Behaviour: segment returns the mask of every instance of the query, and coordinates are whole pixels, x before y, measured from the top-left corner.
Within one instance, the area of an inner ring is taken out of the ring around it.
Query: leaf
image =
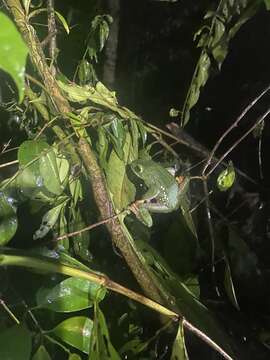
[[[18,222],[16,214],[16,208],[12,205],[14,201],[11,197],[7,196],[2,192],[0,192],[0,246],[2,246],[8,243],[12,238],[15,234],[17,230]]]
[[[103,169],[106,169],[107,165],[107,159],[109,143],[106,135],[104,127],[100,126],[99,125],[98,132],[98,140],[97,147],[99,155],[98,158],[101,165]]]
[[[64,197],[62,202],[58,205],[46,212],[42,219],[42,221],[41,225],[39,229],[34,232],[33,239],[36,240],[42,238],[52,229],[59,217],[61,212],[67,204],[69,200],[68,198]]]
[[[171,305],[178,308],[183,317],[218,344],[222,349],[232,356],[232,350],[230,344],[230,340],[220,324],[217,321],[214,315],[197,299],[194,296],[185,283],[181,281],[179,277],[173,272],[157,252],[148,244],[137,239],[136,240],[136,244],[138,256],[144,258],[144,262],[148,270],[152,275],[155,282],[161,291],[171,303]]]
[[[270,0],[264,0],[265,5],[267,10],[270,10]]]
[[[24,95],[24,79],[26,60],[28,52],[28,49],[22,38],[20,34],[13,23],[5,14],[1,12],[0,15],[0,68],[6,72],[11,76],[15,83],[17,87],[19,95],[19,103],[21,103],[23,99]]]
[[[228,167],[219,174],[217,181],[217,185],[220,191],[227,191],[234,183],[236,176],[234,168],[232,162],[229,162],[229,163]]]
[[[42,345],[41,345],[36,352],[32,358],[32,360],[51,360],[51,358],[45,347]]]
[[[204,18],[206,23],[195,33],[194,40],[199,36],[198,47],[202,47],[202,51],[196,66],[187,95],[183,107],[181,121],[181,125],[185,126],[188,122],[190,118],[190,111],[197,102],[199,98],[201,89],[206,83],[209,77],[211,69],[217,67],[220,69],[227,55],[229,44],[232,39],[244,23],[254,15],[258,11],[261,1],[247,0],[225,0],[219,3],[218,3],[216,11],[208,11]],[[211,61],[212,57],[215,61]]]
[[[40,154],[45,150],[49,149],[49,145],[44,141],[39,141],[27,140],[21,144],[18,151],[18,155],[19,167],[22,172],[18,176],[16,181],[17,185],[20,189],[21,193],[26,196],[32,198],[44,187],[44,180],[40,173],[39,164]],[[47,177],[50,174],[46,174]]]
[[[50,331],[52,333],[66,343],[87,354],[89,353],[90,337],[92,332],[93,326],[93,322],[90,318],[79,316],[81,317],[73,317],[63,321]]]
[[[69,162],[63,155],[58,153],[54,151],[56,156],[56,164],[58,171],[59,176],[59,180],[61,184],[61,185],[63,189],[66,185],[68,181],[70,167]]]
[[[95,305],[95,314],[94,319],[93,330],[91,334],[90,347],[91,360],[120,360],[120,357],[113,346],[110,340],[109,334],[105,318],[97,303]]]
[[[40,174],[44,180],[44,185],[48,191],[52,193],[52,194],[59,195],[63,192],[63,188],[61,185],[61,183],[59,175],[59,170],[57,164],[55,152],[54,152],[52,148],[51,151],[47,151],[45,154],[40,157],[40,164],[39,171],[40,169]],[[62,165],[65,169],[64,168],[64,172],[67,167],[67,163],[66,165]]]
[[[125,144],[123,148],[124,156],[124,160],[120,159],[114,150],[112,150],[108,163],[106,170],[107,183],[111,196],[114,205],[117,210],[120,211],[128,206],[135,199],[136,189],[133,183],[129,179],[126,172],[126,165],[136,159],[135,158],[131,141],[131,137],[129,133],[127,133]]]
[[[37,306],[39,307],[48,309],[57,312],[72,312],[77,311],[88,308],[93,306],[94,301],[100,301],[104,298],[106,293],[106,289],[99,285],[89,281],[82,279],[75,278],[71,277],[62,281],[51,289],[45,288],[40,288],[36,296]]]
[[[225,289],[228,297],[230,301],[235,308],[240,311],[240,309],[236,295],[232,277],[230,266],[227,260],[226,262],[225,272],[224,285]]]
[[[72,237],[73,243],[73,249],[76,256],[82,259],[87,262],[91,261],[93,257],[90,251],[89,250],[90,236],[90,232],[84,232],[80,233]],[[69,222],[70,224],[69,229],[71,232],[79,230],[86,227],[86,224],[82,216],[81,211],[80,209],[76,209],[72,202],[71,201],[70,217]]]
[[[54,10],[54,11],[57,16],[59,20],[62,24],[67,34],[69,34],[70,30],[66,20],[58,11]]]
[[[131,119],[129,118],[139,119],[133,112],[128,109],[124,107],[119,106],[116,97],[115,93],[108,90],[101,82],[97,82],[96,87],[90,86],[91,85],[80,86],[74,83],[70,83],[66,84],[66,83],[59,80],[57,82],[60,88],[66,93],[69,100],[73,102],[85,103],[87,101],[91,101],[96,104],[100,105],[117,113],[124,119]]]
[[[93,84],[98,81],[98,79],[94,68],[92,64],[87,61],[88,60],[82,59],[84,60],[81,60],[78,66],[78,71],[79,81],[81,85],[84,85],[88,83]]]
[[[172,351],[171,360],[189,360],[189,359],[185,344],[184,330],[182,322],[180,321],[176,338],[173,345]]]
[[[82,185],[80,180],[79,178],[75,178],[75,180],[73,176],[70,176],[69,181],[69,188],[72,199],[74,206],[76,206],[78,202],[78,201],[83,199],[82,189]]]
[[[19,166],[22,172],[17,179],[17,184],[25,195],[33,199],[38,192],[46,192],[49,196],[48,192],[55,195],[60,195],[63,191],[63,187],[60,181],[59,172],[55,152],[45,141],[39,140],[28,140],[23,142],[19,148],[18,153]],[[61,177],[67,170],[67,164],[62,158],[62,164],[59,160],[59,165],[63,167]]]
[[[29,330],[23,325],[16,325],[4,330],[2,328],[0,335],[0,359],[11,360],[28,360],[30,359],[32,343],[31,345],[31,334]]]

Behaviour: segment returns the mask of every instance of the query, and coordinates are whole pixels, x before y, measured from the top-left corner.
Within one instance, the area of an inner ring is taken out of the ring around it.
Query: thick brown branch
[[[47,64],[41,45],[33,27],[29,24],[19,0],[7,0],[7,3],[22,34],[29,48],[31,59],[38,71],[44,83],[45,87],[51,98],[56,108],[64,118],[67,113],[73,111],[67,100],[63,97],[57,84],[56,80]],[[166,304],[165,299],[160,294],[158,288],[154,283],[152,278],[132,248],[125,235],[118,220],[106,224],[114,243],[120,250],[138,282],[148,296],[157,302],[162,304]],[[111,204],[107,191],[103,174],[98,164],[94,153],[88,142],[84,139],[80,139],[78,149],[90,178],[97,206],[103,219],[105,219],[113,215],[112,213]]]

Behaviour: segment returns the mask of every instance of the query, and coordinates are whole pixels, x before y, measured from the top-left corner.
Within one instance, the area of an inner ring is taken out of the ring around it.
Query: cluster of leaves
[[[136,217],[129,213],[129,207],[136,199],[136,186],[129,173],[129,165],[140,157],[148,156],[152,145],[149,139],[158,133],[131,111],[119,104],[115,93],[109,90],[97,79],[92,63],[97,62],[97,54],[101,51],[108,36],[110,17],[106,15],[96,17],[92,22],[86,51],[78,67],[79,85],[60,77],[57,84],[75,110],[65,115],[66,127],[59,121],[56,126],[48,124],[48,119],[41,119],[35,138],[21,143],[18,152],[18,172],[1,182],[0,205],[0,245],[4,246],[13,239],[18,227],[17,211],[25,202],[29,204],[31,214],[42,212],[39,228],[34,230],[32,247],[36,241],[46,240],[57,245],[52,252],[44,245],[26,255],[15,250],[1,249],[0,265],[25,266],[45,275],[47,283],[35,290],[33,305],[30,310],[26,305],[20,321],[6,306],[7,313],[18,323],[10,327],[3,323],[0,339],[0,358],[29,359],[51,359],[50,351],[55,346],[68,356],[68,360],[80,360],[85,354],[92,359],[119,359],[127,353],[134,357],[143,356],[152,340],[145,341],[131,327],[122,338],[122,345],[117,351],[111,341],[106,318],[100,308],[100,303],[107,301],[106,277],[83,264],[94,266],[98,263],[89,252],[90,236],[85,232],[80,232],[90,221],[94,221],[96,209],[88,189],[90,178],[74,149],[77,139],[85,139],[94,150],[103,173],[113,207],[127,240],[146,272],[168,303],[214,344],[218,345],[231,355],[232,351],[227,335],[222,329],[211,312],[200,301],[200,289],[197,274],[192,274],[192,265],[180,275],[173,271],[163,258],[149,243],[150,231],[144,227]],[[201,89],[208,79],[212,56],[219,68],[227,55],[229,42],[240,27],[258,8],[259,2],[243,2],[222,1],[217,11],[208,13],[206,19],[211,22],[210,30],[205,26],[197,33],[200,37],[199,46],[203,48],[189,91],[183,112],[183,124],[188,123],[190,110],[197,102]],[[0,67],[12,77],[18,89],[20,106],[35,106],[35,102],[23,102],[24,92],[24,76],[27,48],[11,20],[1,12],[0,26],[7,31],[0,31],[0,50],[6,54],[0,60]],[[187,197],[181,204],[183,215],[182,224],[179,216],[176,226],[184,235],[185,244],[195,257],[198,250],[195,226],[187,209]],[[182,322],[180,322],[172,348],[171,359],[188,359]],[[235,176],[232,164],[218,176],[218,187],[222,192],[232,186]],[[226,261],[225,280],[226,292],[234,306],[238,307],[234,289],[229,261]],[[34,100],[51,113],[50,120],[54,123],[58,118],[51,106],[50,97],[45,92]],[[57,322],[56,326],[49,322],[49,330],[43,330],[44,312]],[[51,131],[59,134],[59,126],[64,134],[60,141]],[[93,210],[91,216],[85,216],[85,205]],[[69,314],[58,323],[57,313]],[[68,24],[63,17],[57,15],[67,30]],[[48,273],[59,273],[60,277],[52,278]],[[25,1],[25,9],[28,13],[30,1]],[[35,327],[28,318],[24,319],[28,313]],[[232,232],[231,239],[236,239],[236,235]],[[89,307],[93,310],[89,316]],[[73,232],[68,238],[64,236]],[[78,167],[81,171],[75,174]]]

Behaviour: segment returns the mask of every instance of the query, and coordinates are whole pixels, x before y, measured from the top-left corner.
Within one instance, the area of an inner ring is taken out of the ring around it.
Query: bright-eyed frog
[[[186,193],[188,186],[189,178],[187,177],[183,179],[182,177],[176,178],[174,176],[168,169],[150,159],[144,160],[137,160],[131,163],[131,169],[138,177],[142,179],[148,188],[147,192],[143,195],[142,199],[136,202],[138,204],[151,212],[162,213],[169,213],[179,208],[181,204],[181,197]]]

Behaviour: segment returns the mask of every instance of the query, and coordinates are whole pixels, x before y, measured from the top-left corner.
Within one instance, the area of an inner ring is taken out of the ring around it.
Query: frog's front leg
[[[145,208],[144,203],[145,205],[145,200],[137,200],[129,206],[130,211],[132,211],[137,218],[145,225],[150,228],[153,224],[152,218],[150,213],[149,213],[148,209]]]

